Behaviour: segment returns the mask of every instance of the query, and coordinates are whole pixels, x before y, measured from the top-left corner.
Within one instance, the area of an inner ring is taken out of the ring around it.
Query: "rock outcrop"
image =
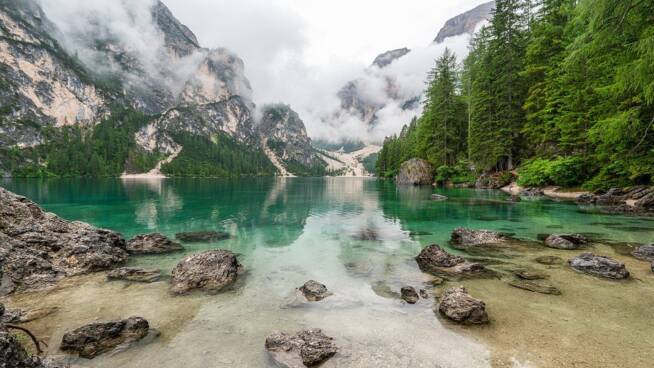
[[[434,181],[434,168],[426,161],[418,158],[414,158],[402,163],[395,179],[397,184],[410,185],[431,185]]]
[[[438,308],[441,314],[458,323],[467,324],[484,324],[490,322],[485,307],[485,302],[472,297],[463,286],[447,289],[441,296]]]
[[[416,261],[421,271],[439,276],[444,275],[459,275],[477,273],[485,271],[485,267],[481,264],[467,261],[461,257],[452,255],[448,253],[439,246],[434,244],[424,248],[416,258]]]
[[[131,317],[127,319],[115,321],[94,323],[86,325],[64,334],[61,344],[60,349],[65,352],[77,354],[81,357],[91,359],[100,354],[104,353],[113,349],[120,345],[132,343],[144,338],[148,333],[150,329],[148,321],[140,317]]]
[[[240,266],[235,255],[231,251],[218,249],[192,255],[185,258],[172,270],[171,279],[171,292],[178,294],[182,294],[194,290],[200,290],[212,293],[220,292],[235,282],[237,278]]]
[[[110,269],[126,261],[127,257],[125,241],[120,234],[107,230],[96,228],[83,222],[68,222],[51,213],[43,211],[36,203],[0,187],[0,296],[19,291],[26,291],[50,286],[65,277]]]
[[[183,250],[183,247],[178,243],[171,240],[159,233],[139,235],[127,241],[127,251],[131,254],[160,254]]]
[[[606,208],[607,212],[616,213],[654,213],[654,187],[648,186],[636,186],[628,188],[612,188],[603,193],[597,194],[587,194],[577,198],[577,202],[581,204],[592,204]]]
[[[107,277],[110,280],[118,280],[149,283],[158,281],[161,277],[161,271],[158,269],[147,269],[135,267],[122,267],[108,272]]]
[[[579,234],[552,234],[547,237],[544,242],[547,247],[558,249],[573,250],[582,248],[588,243],[588,239],[584,236]]]
[[[501,244],[510,240],[511,238],[505,234],[498,232],[487,230],[475,230],[463,228],[456,228],[451,235],[451,241],[454,246],[458,248],[464,248],[474,246]]]
[[[372,66],[376,66],[379,68],[383,68],[389,65],[395,61],[409,53],[411,50],[405,47],[406,48],[401,48],[387,51],[377,56],[373,61]]]
[[[311,301],[313,302],[322,300],[332,294],[327,288],[324,284],[319,283],[313,280],[310,280],[297,289],[303,294],[307,301]]]
[[[624,279],[629,278],[630,274],[623,263],[617,261],[611,258],[603,256],[597,256],[591,253],[584,253],[567,261],[571,267],[576,270],[591,275],[611,279]]]
[[[457,36],[464,34],[468,34],[472,35],[480,23],[491,18],[491,13],[495,6],[495,1],[491,1],[480,5],[466,12],[448,20],[444,26],[439,30],[438,34],[434,40],[434,43],[442,43],[447,38]]]
[[[282,332],[275,333],[267,337],[265,343],[265,347],[275,362],[283,367],[294,368],[311,367],[319,365],[332,357],[338,352],[338,348],[334,343],[332,338],[327,336],[319,329],[308,329],[292,335]]]

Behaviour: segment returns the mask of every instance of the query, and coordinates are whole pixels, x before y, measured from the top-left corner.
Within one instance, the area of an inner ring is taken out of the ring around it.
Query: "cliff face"
[[[491,12],[495,5],[494,0],[480,5],[466,12],[448,20],[444,26],[440,30],[434,40],[435,43],[442,43],[447,38],[457,36],[464,34],[473,34],[476,28],[481,22],[489,20],[491,16]]]
[[[385,66],[389,65],[396,60],[409,53],[411,50],[407,48],[398,49],[387,51],[377,56],[373,62],[372,65],[380,68],[384,68]]]
[[[262,118],[256,129],[258,135],[261,141],[290,174],[299,174],[296,171],[298,165],[318,171],[325,169],[326,164],[318,155],[312,145],[311,140],[308,136],[303,122],[295,111],[294,111],[287,105],[268,105],[263,107],[262,114]],[[275,161],[275,157],[271,160]]]

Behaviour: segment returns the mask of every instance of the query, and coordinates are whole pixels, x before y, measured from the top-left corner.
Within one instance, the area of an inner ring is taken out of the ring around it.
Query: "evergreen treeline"
[[[654,170],[654,2],[640,0],[498,0],[491,21],[471,41],[469,55],[460,66],[449,51],[436,60],[436,65],[429,75],[423,115],[405,127],[399,135],[387,138],[377,164],[378,175],[393,176],[404,159],[420,157],[432,162],[441,180],[465,180],[471,174],[518,169],[520,185],[542,185],[583,186],[590,189],[653,183]]]

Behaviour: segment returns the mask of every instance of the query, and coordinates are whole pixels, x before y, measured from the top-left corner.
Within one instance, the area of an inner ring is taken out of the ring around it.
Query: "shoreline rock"
[[[234,253],[228,250],[216,249],[188,256],[178,263],[171,273],[171,292],[175,294],[183,294],[193,290],[202,290],[211,293],[219,292],[233,284],[236,280],[240,266]]]
[[[396,183],[402,185],[431,185],[434,181],[434,177],[433,175],[434,171],[433,166],[423,159],[413,158],[402,163],[395,179]]]
[[[610,279],[624,279],[629,278],[630,274],[627,270],[624,264],[608,257],[602,256],[597,256],[592,253],[585,253],[573,258],[568,261],[569,265],[574,269],[580,272],[599,277]]]
[[[338,348],[334,343],[332,338],[326,335],[319,329],[311,329],[301,331],[294,335],[281,332],[274,333],[266,338],[265,347],[275,362],[284,367],[293,368],[312,367],[321,364],[332,357],[338,352]]]
[[[127,319],[115,321],[93,323],[80,327],[72,331],[66,332],[63,336],[60,348],[64,352],[76,354],[83,358],[92,359],[96,356],[111,350],[121,345],[135,342],[145,337],[150,330],[148,321],[140,317],[131,317]]]
[[[97,228],[82,222],[71,222],[64,220],[53,214],[43,211],[37,204],[23,197],[0,188],[0,263],[0,269],[2,276],[0,280],[0,296],[18,292],[31,291],[51,286],[66,277],[108,270],[125,262],[128,256],[125,240],[120,234],[109,230]]]
[[[148,254],[160,254],[173,252],[183,250],[182,245],[171,240],[159,233],[153,233],[147,234],[138,235],[127,242],[127,251],[131,254],[141,255]]]
[[[441,296],[438,308],[439,312],[452,321],[463,324],[485,324],[490,322],[486,311],[484,302],[471,296],[468,292],[466,288],[462,286],[458,286],[446,290]]]

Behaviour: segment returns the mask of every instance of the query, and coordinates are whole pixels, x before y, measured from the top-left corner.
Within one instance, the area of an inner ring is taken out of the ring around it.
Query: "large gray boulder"
[[[275,362],[282,367],[293,368],[313,367],[321,364],[336,354],[338,350],[331,337],[326,336],[320,329],[311,329],[298,332],[295,336],[282,332],[277,332],[267,337],[265,343],[265,347]]]
[[[434,168],[426,160],[414,158],[401,164],[399,171],[395,179],[397,184],[412,185],[431,185],[434,181]]]
[[[237,277],[240,266],[235,255],[231,251],[218,249],[192,255],[185,258],[172,270],[171,287],[171,291],[176,294],[182,294],[197,289],[213,293],[221,291],[235,282]]]
[[[485,307],[485,302],[472,297],[463,286],[447,289],[440,298],[439,309],[441,314],[453,321],[464,324],[484,324],[490,322]]]
[[[152,233],[150,234],[138,235],[127,242],[127,251],[131,254],[160,254],[183,250],[183,247],[178,243],[171,240],[159,233]]]
[[[611,258],[602,256],[597,256],[591,253],[584,253],[567,261],[571,267],[576,270],[591,275],[611,279],[627,279],[630,275],[625,266],[624,263],[619,262]]]
[[[91,359],[98,355],[113,349],[120,345],[132,343],[141,339],[147,335],[149,331],[149,325],[148,321],[140,317],[131,317],[127,319],[115,321],[94,323],[86,325],[64,334],[60,348],[62,351],[77,354],[81,357]]]
[[[43,211],[37,204],[23,197],[0,188],[0,296],[19,291],[27,291],[50,286],[65,277],[110,269],[126,261],[127,256],[125,241],[121,235],[112,231],[96,228],[86,223],[66,221],[51,213]]]

